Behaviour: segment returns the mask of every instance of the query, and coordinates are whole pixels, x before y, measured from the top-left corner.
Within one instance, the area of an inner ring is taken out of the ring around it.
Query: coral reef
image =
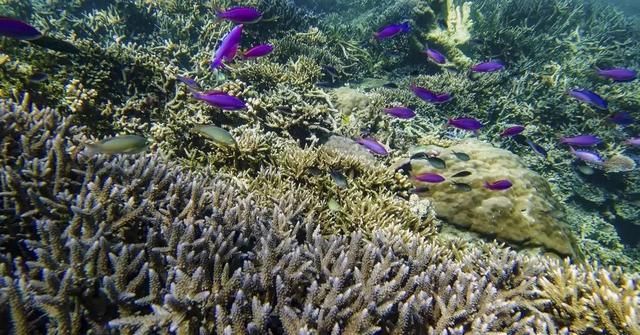
[[[396,225],[375,230],[368,240],[355,231],[348,236],[322,235],[315,220],[299,216],[298,199],[284,194],[276,195],[278,206],[261,207],[235,182],[222,176],[212,178],[184,172],[155,155],[126,157],[106,156],[87,157],[82,153],[83,130],[73,125],[73,117],[62,118],[58,112],[4,101],[0,103],[0,129],[2,133],[1,212],[4,224],[0,233],[0,315],[12,322],[0,325],[2,332],[102,333],[112,331],[127,333],[169,332],[174,333],[375,333],[456,334],[513,331],[520,333],[552,334],[585,333],[602,328],[611,333],[636,334],[639,289],[637,280],[614,270],[558,264],[545,258],[528,258],[492,243],[475,246],[464,243],[430,241]],[[575,318],[576,328],[566,321],[566,314]]]
[[[548,184],[541,176],[525,167],[513,153],[475,140],[467,140],[445,148],[433,145],[417,147],[416,152],[438,152],[437,157],[446,161],[446,169],[441,170],[431,166],[427,160],[411,160],[412,175],[428,172],[443,174],[448,180],[443,183],[427,185],[428,190],[422,194],[433,202],[437,214],[448,222],[504,241],[513,241],[522,245],[542,246],[552,251],[565,255],[578,256],[580,252],[566,223],[563,219],[563,209],[560,203],[554,199]],[[482,186],[484,182],[491,182],[502,179],[507,179],[513,182],[513,187],[505,191],[491,191]],[[454,152],[467,154],[471,159],[465,161],[455,158]],[[458,178],[449,177],[461,171],[468,171],[470,175]],[[469,185],[471,189],[461,191],[455,183]],[[419,188],[424,183],[415,182]]]

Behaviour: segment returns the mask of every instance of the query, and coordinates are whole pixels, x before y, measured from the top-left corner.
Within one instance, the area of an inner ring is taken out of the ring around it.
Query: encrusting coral
[[[525,334],[568,334],[572,327],[563,322],[568,305],[558,293],[563,284],[556,279],[544,280],[556,264],[542,257],[528,258],[494,244],[471,245],[464,243],[431,241],[395,225],[374,229],[366,240],[357,230],[348,236],[322,235],[314,219],[299,215],[299,200],[286,194],[274,195],[277,206],[260,206],[237,183],[225,177],[198,176],[162,162],[160,156],[85,156],[82,129],[73,125],[73,117],[63,117],[54,110],[4,101],[0,105],[0,127],[2,142],[0,255],[0,315],[12,322],[1,326],[0,330],[21,333],[40,331],[77,334],[115,330],[126,333],[165,331],[180,333],[374,333],[457,334],[508,331]],[[599,276],[593,281],[568,283],[582,286],[586,302],[580,315],[594,315],[589,327],[634,332],[632,323],[638,312],[638,281],[622,273],[571,266],[571,270],[582,276]],[[614,315],[600,311],[617,299],[621,304]]]

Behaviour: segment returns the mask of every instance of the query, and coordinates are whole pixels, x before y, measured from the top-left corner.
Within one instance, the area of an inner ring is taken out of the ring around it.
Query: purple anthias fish
[[[597,154],[592,152],[581,150],[575,150],[572,146],[570,149],[572,154],[577,158],[585,162],[593,164],[600,165],[604,163],[601,157]]]
[[[230,95],[222,91],[210,91],[200,92],[192,91],[194,98],[202,101],[212,106],[225,110],[238,110],[245,109],[246,105],[244,101],[236,97]]]
[[[427,173],[416,174],[414,178],[418,181],[430,183],[440,183],[445,181],[445,178],[439,174],[427,172]]]
[[[598,69],[597,72],[598,75],[612,80],[616,82],[627,82],[635,80],[637,77],[637,73],[635,70],[624,68],[611,68],[607,69]]]
[[[601,97],[597,94],[591,91],[584,89],[577,88],[568,90],[568,94],[578,100],[595,106],[601,109],[607,109],[608,105],[606,101]]]
[[[624,143],[631,146],[640,146],[640,137],[635,137],[627,139]]]
[[[13,18],[0,16],[0,35],[12,38],[19,40],[34,40],[42,37],[42,33],[32,26],[22,21]]]
[[[493,61],[489,61],[483,62],[476,64],[471,67],[471,71],[484,73],[500,71],[504,69],[504,64],[499,61],[495,60]]]
[[[388,152],[384,146],[376,140],[372,138],[360,138],[355,141],[373,153],[381,156],[385,156],[388,155]]]
[[[234,22],[235,23],[255,23],[259,21],[262,17],[262,13],[258,9],[251,7],[245,7],[239,6],[237,7],[233,7],[223,11],[218,12],[217,16],[218,18]]]
[[[181,76],[177,76],[176,79],[185,84],[190,89],[197,90],[195,91],[200,91],[201,89],[200,85],[193,79],[189,77]]]
[[[632,124],[636,121],[634,119],[629,112],[622,111],[624,112],[617,112],[609,116],[609,121],[621,126],[627,126]]]
[[[410,119],[416,116],[415,112],[411,109],[406,107],[402,107],[398,106],[400,107],[395,107],[385,108],[384,111],[386,113],[397,118],[404,119]]]
[[[499,191],[506,190],[512,187],[512,185],[513,185],[511,181],[506,179],[502,179],[504,180],[498,180],[493,182],[489,182],[485,181],[484,183],[484,187],[490,190]]]
[[[409,22],[404,22],[399,24],[392,24],[382,27],[378,31],[374,33],[375,38],[379,40],[390,38],[395,36],[401,33],[407,33],[411,30]]]
[[[446,63],[446,58],[442,53],[437,50],[430,48],[428,48],[424,50],[424,52],[430,60],[438,64],[442,64]]]
[[[503,130],[503,131],[500,135],[500,137],[509,137],[514,136],[521,133],[525,130],[525,126],[519,125],[513,125],[515,126],[511,126]]]
[[[242,57],[246,59],[256,58],[265,56],[272,52],[274,48],[273,45],[269,44],[262,44],[255,46],[244,52],[243,56]]]
[[[438,93],[422,87],[419,87],[415,85],[411,85],[411,89],[416,96],[423,100],[427,102],[438,104],[444,103],[449,101],[452,99],[452,95],[448,93]]]
[[[462,117],[458,118],[453,118],[448,120],[448,125],[461,129],[471,131],[477,131],[483,127],[482,123],[478,120],[474,118],[466,117]]]
[[[602,141],[600,138],[594,135],[576,135],[578,136],[567,137],[563,137],[560,139],[560,143],[565,144],[572,146],[593,146],[601,143]]]
[[[234,58],[238,48],[241,38],[243,26],[242,24],[236,26],[228,33],[223,37],[218,47],[215,52],[212,60],[210,65],[212,69],[216,69],[222,66],[224,60],[229,61]]]

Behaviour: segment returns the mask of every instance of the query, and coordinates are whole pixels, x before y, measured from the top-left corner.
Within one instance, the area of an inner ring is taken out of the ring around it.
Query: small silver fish
[[[458,159],[462,161],[468,161],[470,160],[470,156],[468,154],[460,152],[453,152],[453,153],[456,157]]]
[[[330,172],[330,175],[332,179],[339,188],[343,189],[348,187],[348,184],[346,176],[338,171],[334,170]]]
[[[446,165],[445,161],[440,158],[436,157],[428,157],[427,159],[430,164],[431,165],[435,168],[440,169],[446,169]]]
[[[90,143],[86,144],[87,152],[88,155],[93,155],[98,153],[111,154],[136,154],[145,151],[148,147],[148,143],[145,138],[137,135],[122,135],[106,139],[96,143]]]

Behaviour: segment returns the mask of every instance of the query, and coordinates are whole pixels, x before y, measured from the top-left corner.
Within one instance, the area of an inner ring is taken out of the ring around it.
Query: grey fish
[[[428,157],[427,159],[430,164],[435,168],[440,169],[446,169],[446,165],[445,161],[437,157]]]
[[[424,193],[429,191],[429,188],[425,186],[421,186],[423,187],[417,187],[410,190],[409,189],[409,193],[413,194]]]
[[[338,171],[334,170],[333,169],[330,173],[331,178],[332,178],[335,183],[339,188],[343,189],[348,187],[348,184],[346,176]]]
[[[137,135],[123,135],[121,136],[117,136],[100,141],[96,143],[90,143],[86,144],[87,150],[87,154],[92,155],[97,153],[112,154],[136,154],[145,151],[148,147],[148,143],[145,138]]]
[[[451,178],[455,178],[464,177],[471,175],[472,173],[469,171],[464,170],[454,174],[454,175],[451,176]]]
[[[73,54],[81,53],[79,49],[74,45],[69,42],[49,36],[44,35],[38,39],[30,40],[29,42],[40,46],[48,49],[64,53]]]
[[[464,183],[452,182],[452,184],[457,191],[464,192],[469,192],[473,189],[472,188],[469,184]]]
[[[48,79],[48,74],[47,74],[43,72],[38,72],[33,74],[32,74],[29,80],[32,83],[40,83]]]
[[[414,154],[409,158],[412,160],[427,159],[430,157],[424,152],[419,152],[415,154]]]
[[[452,152],[456,157],[458,159],[463,161],[467,161],[470,160],[470,156],[468,154],[461,152]]]
[[[318,176],[322,174],[323,172],[319,168],[315,167],[310,167],[307,169],[307,173],[308,173],[312,176]]]
[[[235,139],[229,132],[222,128],[212,125],[201,125],[193,128],[193,131],[213,141],[217,145],[225,147],[238,147],[237,143]]]

